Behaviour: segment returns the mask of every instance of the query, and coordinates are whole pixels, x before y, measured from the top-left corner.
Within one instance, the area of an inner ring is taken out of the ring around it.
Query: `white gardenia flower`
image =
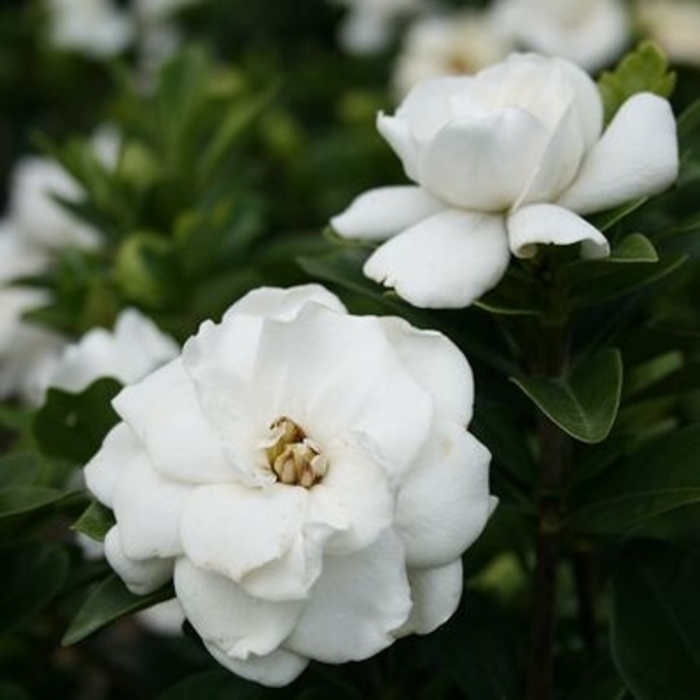
[[[24,156],[15,166],[12,174],[8,209],[9,217],[20,233],[36,245],[55,250],[68,246],[74,246],[86,249],[93,249],[99,246],[100,236],[98,231],[74,216],[53,198],[54,195],[70,201],[78,200],[83,192],[81,187],[61,166],[58,162],[39,156]]]
[[[507,268],[511,252],[518,257],[533,257],[538,244],[570,245],[580,242],[583,257],[608,256],[610,248],[605,236],[580,216],[663,191],[678,177],[678,150],[675,121],[668,101],[655,95],[641,92],[626,100],[604,132],[602,100],[594,82],[572,62],[530,54],[513,54],[505,61],[472,76],[432,78],[415,87],[392,116],[378,115],[378,129],[401,159],[406,173],[417,185],[372,189],[354,200],[348,209],[330,221],[335,230],[344,237],[378,241],[389,239],[368,258],[363,271],[370,278],[391,288],[416,307],[465,307],[498,283]]]
[[[499,0],[493,7],[494,19],[503,33],[510,34],[515,42],[522,48],[571,60],[588,71],[595,72],[617,58],[629,42],[631,33],[631,23],[623,0]]]
[[[0,226],[0,398],[17,396],[31,403],[38,403],[38,383],[42,382],[55,356],[65,344],[65,340],[57,334],[23,319],[23,314],[46,304],[49,296],[43,290],[12,284],[15,279],[40,273],[46,268],[47,260],[45,252],[26,241],[9,221],[1,221]]]
[[[642,33],[657,42],[667,54],[671,61],[695,66],[700,65],[700,3],[695,0],[637,0],[635,7],[637,20]]]
[[[213,657],[233,672],[268,685],[284,685],[301,673],[310,659],[333,663],[363,659],[388,646],[400,635],[430,632],[449,618],[457,607],[462,589],[461,554],[480,533],[495,504],[488,487],[489,452],[466,430],[472,415],[473,387],[470,365],[454,345],[438,332],[416,330],[399,318],[349,316],[339,300],[317,284],[283,290],[266,288],[251,292],[230,308],[219,325],[205,321],[179,357],[118,395],[113,404],[121,418],[85,471],[88,487],[117,518],[105,541],[107,559],[133,593],[148,593],[173,577],[177,599]]]
[[[46,0],[49,20],[49,40],[56,48],[80,52],[95,59],[102,59],[121,54],[134,39],[134,22],[126,11],[121,9],[111,0]]]
[[[448,15],[426,16],[415,21],[406,32],[396,64],[393,79],[394,91],[403,98],[417,83],[426,78],[454,74],[471,74],[503,59],[515,48],[509,35],[501,33],[491,13],[471,10],[458,12]]]
[[[138,381],[152,371],[174,358],[179,352],[180,348],[174,340],[160,331],[153,321],[134,309],[126,309],[120,313],[112,331],[102,328],[93,328],[77,342],[66,347],[58,358],[49,375],[45,377],[45,388],[53,387],[78,394],[100,377],[113,377],[125,385]]]
[[[360,55],[376,53],[386,48],[391,40],[393,27],[398,20],[408,17],[418,12],[421,8],[422,0],[332,0],[337,4],[346,6],[348,11],[340,28],[339,39],[340,44],[348,53]]]

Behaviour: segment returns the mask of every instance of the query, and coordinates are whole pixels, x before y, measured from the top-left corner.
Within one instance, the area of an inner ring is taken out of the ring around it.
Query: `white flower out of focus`
[[[421,9],[422,0],[332,0],[337,4],[347,6],[347,13],[340,28],[339,37],[340,45],[349,53],[359,55],[376,53],[386,49],[392,39],[394,24],[401,19],[411,16]]]
[[[0,226],[0,399],[17,395],[29,403],[38,403],[40,393],[39,386],[49,371],[55,356],[65,344],[65,340],[57,334],[23,319],[23,314],[49,302],[46,291],[13,284],[14,280],[42,272],[47,264],[45,252],[24,239],[10,221],[1,221]]]
[[[173,577],[178,603],[212,655],[232,672],[269,685],[283,685],[297,677],[311,659],[332,663],[363,659],[382,650],[403,634],[430,632],[448,619],[458,606],[462,587],[461,554],[481,532],[495,504],[488,487],[489,452],[467,431],[473,404],[472,374],[466,359],[449,340],[437,332],[416,330],[399,318],[351,317],[334,295],[314,284],[285,290],[264,288],[250,293],[230,308],[219,325],[206,321],[184,347],[181,356],[119,394],[113,403],[121,419],[84,471],[89,489],[115,513],[116,523],[105,539],[106,557],[132,592],[145,595]]]
[[[134,32],[134,22],[126,11],[121,9],[111,0],[46,0],[49,20],[49,40],[55,48],[79,52],[96,59],[105,59],[122,53],[133,42]]]
[[[394,92],[403,98],[417,83],[426,78],[454,74],[471,74],[503,59],[514,49],[513,43],[509,36],[501,33],[491,13],[472,10],[447,15],[429,16],[417,19],[409,28],[404,37],[400,53],[397,59],[393,77]]]
[[[473,76],[431,78],[416,85],[392,116],[379,114],[377,127],[401,160],[406,174],[416,185],[377,188],[362,194],[330,224],[343,237],[385,242],[368,258],[363,271],[368,277],[393,289],[415,307],[465,307],[499,282],[509,264],[510,254],[523,258],[534,256],[538,244],[570,245],[580,243],[583,257],[595,258],[609,255],[608,239],[581,216],[607,209],[629,200],[658,193],[673,183],[678,174],[678,149],[675,121],[668,101],[650,93],[637,93],[622,105],[607,128],[603,131],[603,104],[596,86],[588,75],[570,61],[531,54],[512,54],[508,59]]]
[[[173,359],[179,352],[179,346],[173,339],[161,332],[150,319],[134,309],[126,309],[120,313],[112,331],[102,328],[92,329],[77,342],[66,347],[57,359],[50,372],[45,378],[45,388],[52,387],[75,393],[81,392],[97,379],[103,377],[112,377],[126,385],[139,380],[158,367]]]
[[[522,48],[567,59],[592,72],[599,70],[617,58],[629,42],[631,33],[631,23],[623,0],[500,0],[493,7],[494,20],[502,32],[509,35]]]
[[[637,0],[635,5],[636,17],[642,34],[656,41],[673,62],[696,66],[700,65],[700,4],[695,0]]]

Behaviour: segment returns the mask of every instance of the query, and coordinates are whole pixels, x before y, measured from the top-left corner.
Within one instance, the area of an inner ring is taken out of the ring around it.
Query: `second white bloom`
[[[401,159],[405,172],[418,186],[385,187],[364,193],[331,223],[341,236],[378,241],[390,239],[368,259],[365,275],[396,290],[407,301],[421,307],[464,307],[498,283],[508,264],[511,252],[521,258],[533,255],[537,244],[582,244],[583,256],[600,257],[609,254],[607,239],[579,215],[603,210],[635,198],[650,195],[669,187],[678,174],[678,152],[675,123],[668,101],[647,92],[628,98],[603,132],[603,104],[595,84],[582,70],[567,60],[515,53],[505,61],[472,76],[427,79],[414,88],[392,117],[380,113],[377,128]]]

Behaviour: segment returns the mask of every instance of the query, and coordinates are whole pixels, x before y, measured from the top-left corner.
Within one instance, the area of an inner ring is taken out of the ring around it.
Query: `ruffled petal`
[[[254,489],[236,484],[223,484],[215,486],[201,486],[192,493],[183,512],[180,524],[180,534],[185,553],[195,566],[217,572],[238,582],[248,573],[287,555],[301,530],[307,507],[308,492],[305,488],[280,485]],[[280,581],[280,586],[287,587],[289,582]]]
[[[330,224],[338,234],[347,238],[381,241],[391,237],[406,228],[445,208],[444,204],[430,195],[420,187],[412,186],[394,186],[377,188],[366,192],[354,199],[346,210],[331,219]]]
[[[433,400],[438,416],[451,419],[466,425],[471,421],[474,398],[474,387],[472,370],[465,356],[447,337],[436,331],[416,329],[404,320],[396,317],[383,317],[382,322],[389,341],[400,357],[406,370],[430,395]]]
[[[287,289],[268,287],[261,287],[253,290],[237,301],[227,310],[223,317],[224,321],[235,315],[262,316],[279,320],[292,320],[305,305],[312,303],[319,304],[343,313],[347,310],[338,297],[319,284],[308,284],[291,287]]]
[[[549,204],[534,204],[518,210],[507,219],[507,226],[511,251],[516,256],[522,258],[534,257],[538,244],[571,245],[580,243],[582,257],[591,259],[607,257],[610,253],[610,245],[605,236],[593,226],[575,213],[560,206]]]
[[[164,584],[172,577],[174,564],[174,560],[157,558],[145,559],[132,559],[125,554],[122,546],[119,526],[115,525],[108,532],[104,542],[105,556],[109,564],[120,577],[131,592],[137,595],[145,595],[154,591]]]
[[[488,483],[490,452],[460,425],[445,422],[434,426],[432,443],[427,447],[422,461],[406,480],[398,494],[394,528],[404,544],[408,566],[421,568],[445,565],[458,557],[477,539],[493,509]]]
[[[165,476],[191,483],[218,483],[231,480],[236,476],[224,457],[221,436],[215,432],[203,414],[192,382],[184,369],[182,360],[178,358],[153,373],[140,382],[125,388],[114,400],[113,404],[120,415],[131,428],[144,445],[153,467]]]
[[[387,116],[381,113],[377,117],[376,125],[379,132],[399,157],[402,163],[406,175],[416,183],[419,177],[419,171],[418,166],[420,150],[420,146],[411,133],[407,120]]]
[[[284,644],[287,650],[325,662],[336,663],[364,659],[382,650],[394,641],[393,632],[405,622],[411,610],[410,591],[406,575],[402,549],[398,539],[388,530],[375,544],[350,556],[326,557],[322,575],[314,586],[303,614],[294,630]]]
[[[426,146],[420,164],[420,184],[431,194],[456,207],[489,212],[505,211],[516,202],[535,171],[548,142],[549,132],[540,121],[522,109],[508,108],[501,111],[481,116],[455,119],[445,125]]]
[[[457,308],[467,306],[500,281],[508,265],[510,257],[504,219],[500,216],[450,209],[427,219],[380,246],[364,265],[364,274],[387,287],[394,288],[399,295],[414,306],[426,308]]]
[[[282,649],[278,649],[264,656],[256,656],[252,654],[246,659],[233,658],[211,643],[205,643],[206,648],[216,661],[237,675],[252,681],[273,687],[280,687],[290,683],[301,674],[309,663],[308,659]]]
[[[413,603],[411,614],[405,625],[397,633],[397,637],[412,633],[425,634],[432,632],[452,617],[460,602],[463,585],[463,569],[461,559],[456,560],[444,566],[424,569],[409,569],[408,575]]]
[[[175,591],[187,618],[205,642],[214,645],[230,657],[246,660],[251,653],[260,656],[273,652],[288,635],[296,623],[303,609],[303,602],[270,602],[250,596],[231,580],[216,573],[199,569],[184,557],[177,561],[174,575]]]
[[[123,422],[118,424],[107,434],[100,449],[84,468],[83,472],[87,486],[100,502],[112,509],[116,484],[122,472],[123,466],[137,456],[144,449],[129,426]]]
[[[282,416],[288,416],[304,429],[309,438],[331,457],[334,444],[361,445],[363,449],[388,472],[397,474],[414,460],[429,431],[432,409],[431,399],[405,370],[387,339],[379,318],[341,315],[324,308],[307,306],[292,325],[268,321],[264,326],[253,377],[265,377],[265,382],[252,382],[252,389],[257,388],[256,403],[268,413],[257,418],[260,431]]]
[[[144,559],[152,557],[169,557],[181,553],[182,549],[179,538],[179,520],[186,500],[192,492],[192,487],[170,479],[165,478],[151,467],[145,453],[140,453],[122,465],[122,472],[114,490],[114,513],[120,528],[122,546],[127,556],[134,559]]]
[[[675,122],[669,103],[664,99],[649,93],[640,93],[628,99],[620,108],[600,140],[589,153],[578,176],[572,185],[558,200],[557,204],[582,214],[600,211],[639,197],[649,196],[664,190],[674,182],[678,173],[678,147]]]

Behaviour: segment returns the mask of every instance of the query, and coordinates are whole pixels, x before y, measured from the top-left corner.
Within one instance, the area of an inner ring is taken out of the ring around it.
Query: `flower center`
[[[265,452],[270,468],[280,482],[289,485],[297,485],[306,488],[310,488],[321,480],[326,473],[328,468],[327,458],[321,452],[319,446],[309,439],[304,430],[290,418],[283,416],[274,421],[270,427],[270,435],[265,445]]]

